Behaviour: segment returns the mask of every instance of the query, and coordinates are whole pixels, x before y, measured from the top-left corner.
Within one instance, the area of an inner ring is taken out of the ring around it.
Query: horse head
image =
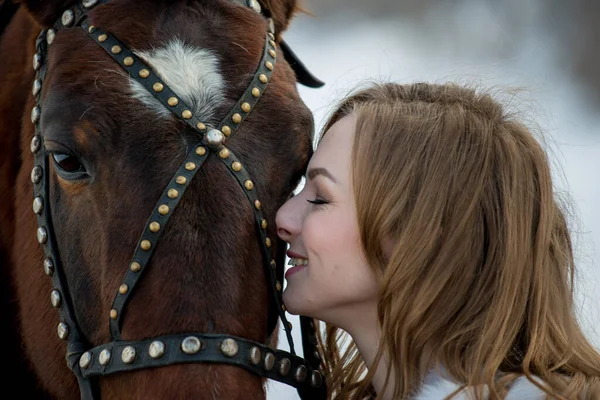
[[[82,381],[93,381],[90,391],[103,397],[162,398],[260,398],[265,396],[261,375],[278,374],[284,379],[306,380],[306,369],[278,353],[267,349],[276,343],[276,318],[281,317],[288,331],[280,295],[285,245],[276,241],[274,212],[291,194],[302,175],[312,152],[313,116],[297,93],[296,75],[278,44],[296,9],[296,0],[233,1],[225,0],[173,1],[29,1],[25,2],[3,34],[2,53],[11,50],[12,62],[0,62],[5,89],[0,97],[2,143],[19,145],[20,151],[9,150],[12,175],[0,188],[11,195],[1,201],[13,212],[3,236],[10,249],[10,275],[19,314],[25,354],[43,388],[57,398],[77,397]],[[239,368],[241,353],[249,368]],[[17,126],[20,138],[8,139]]]

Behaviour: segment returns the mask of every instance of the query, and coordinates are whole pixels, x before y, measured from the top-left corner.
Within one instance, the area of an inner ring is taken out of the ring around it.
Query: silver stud
[[[34,71],[38,71],[39,70],[41,66],[42,58],[40,54],[36,53],[33,58],[33,67]]]
[[[90,365],[92,361],[92,355],[90,352],[87,352],[83,353],[79,360],[79,366],[84,369],[87,369]]]
[[[62,300],[60,293],[58,290],[54,289],[51,293],[51,303],[53,307],[58,308],[61,306]]]
[[[47,231],[45,227],[39,227],[37,230],[37,239],[40,244],[44,244],[46,243],[48,238]]]
[[[35,154],[36,153],[40,150],[41,146],[41,140],[39,136],[37,135],[35,135],[32,139],[30,145],[30,151]]]
[[[41,85],[41,80],[37,79],[35,79],[33,84],[32,91],[33,96],[37,96],[41,90],[42,84]]]
[[[41,214],[43,210],[43,199],[39,196],[34,199],[32,207],[35,214]]]
[[[275,28],[273,19],[269,19],[268,24],[269,28],[268,28],[270,33],[274,34],[275,32]]]
[[[272,353],[268,352],[265,354],[264,361],[264,368],[266,371],[270,371],[274,367],[275,361],[275,357]]]
[[[63,322],[60,322],[58,325],[57,329],[58,337],[63,340],[65,340],[68,338],[69,334],[69,329],[67,324]]]
[[[103,349],[99,355],[99,363],[104,366],[108,364],[111,358],[111,354],[110,350],[106,349]]]
[[[281,358],[279,365],[279,369],[278,371],[280,375],[285,376],[289,373],[291,367],[291,363],[289,359],[287,358],[283,358],[282,360]]]
[[[297,382],[301,383],[305,381],[307,377],[307,369],[304,365],[300,365],[296,370],[294,376],[294,377]]]
[[[97,1],[98,0],[83,0],[82,4],[83,4],[84,7],[89,9],[95,5],[96,5]]]
[[[54,41],[56,34],[55,30],[53,29],[48,29],[47,33],[46,34],[46,41],[48,45],[52,44],[53,40]]]
[[[250,349],[249,359],[252,365],[259,365],[262,358],[261,350],[258,347],[254,346]]]
[[[189,336],[184,339],[181,344],[181,348],[184,353],[189,354],[194,354],[201,350],[201,344],[200,340],[196,337],[192,336]]]
[[[311,386],[316,387],[320,387],[322,383],[322,376],[320,372],[316,370],[312,372],[311,377]]]
[[[48,258],[46,258],[44,262],[44,270],[47,276],[52,276],[54,271],[54,267],[52,259]]]
[[[34,125],[35,124],[38,122],[41,115],[41,111],[40,107],[36,106],[32,109],[31,114],[31,121]]]
[[[42,168],[39,166],[35,166],[32,170],[31,175],[31,179],[32,183],[36,184],[40,182],[42,177],[42,172],[43,174]]]
[[[121,358],[124,363],[129,364],[133,363],[135,359],[136,355],[136,351],[134,347],[132,346],[126,346],[122,351]]]
[[[210,147],[218,147],[223,144],[224,140],[224,136],[222,132],[219,130],[215,129],[211,129],[206,133],[205,138]]]
[[[70,26],[74,21],[74,14],[72,10],[68,9],[62,14],[61,21],[64,27],[65,26]]]
[[[261,13],[262,10],[260,5],[257,0],[248,0],[247,2],[248,6],[252,8],[255,12],[260,13]]]
[[[149,354],[154,360],[163,356],[165,352],[165,344],[161,341],[156,340],[152,342],[149,347]]]
[[[239,347],[236,341],[230,338],[224,339],[220,346],[222,353],[229,357],[234,357],[238,352]]]

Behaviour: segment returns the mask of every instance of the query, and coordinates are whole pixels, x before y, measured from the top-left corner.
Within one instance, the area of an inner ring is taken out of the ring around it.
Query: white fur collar
[[[441,400],[445,398],[456,390],[461,386],[447,377],[443,370],[441,375],[433,370],[428,374],[420,391],[416,396],[412,397],[412,400]],[[523,376],[517,379],[512,385],[504,400],[542,400],[546,398],[545,393]],[[469,388],[465,388],[454,397],[453,400],[474,400],[473,390],[469,390]],[[487,399],[487,388],[483,391]]]

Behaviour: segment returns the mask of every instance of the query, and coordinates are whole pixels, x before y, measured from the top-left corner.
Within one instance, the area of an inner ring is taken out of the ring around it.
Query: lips
[[[290,250],[286,253],[290,260],[289,264],[293,266],[287,270],[285,274],[285,278],[287,279],[294,274],[299,271],[307,267],[308,262],[307,258],[301,255]]]
[[[285,274],[285,278],[287,279],[294,274],[299,271],[308,267],[305,265],[298,265],[288,269]]]

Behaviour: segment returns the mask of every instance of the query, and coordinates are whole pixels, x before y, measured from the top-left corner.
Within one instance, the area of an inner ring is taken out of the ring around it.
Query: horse
[[[313,322],[301,317],[305,358],[296,356],[280,293],[286,247],[275,235],[274,212],[290,196],[303,175],[312,152],[313,115],[298,94],[297,83],[312,87],[323,85],[301,63],[281,37],[300,8],[295,0],[155,0],[143,1],[117,0],[24,0],[11,8],[0,2],[1,12],[11,11],[0,37],[0,276],[5,364],[5,382],[23,382],[18,394],[27,398],[134,398],[265,399],[265,380],[271,378],[295,386],[302,398],[324,398],[324,390]],[[275,349],[280,325],[290,341],[290,352]]]

